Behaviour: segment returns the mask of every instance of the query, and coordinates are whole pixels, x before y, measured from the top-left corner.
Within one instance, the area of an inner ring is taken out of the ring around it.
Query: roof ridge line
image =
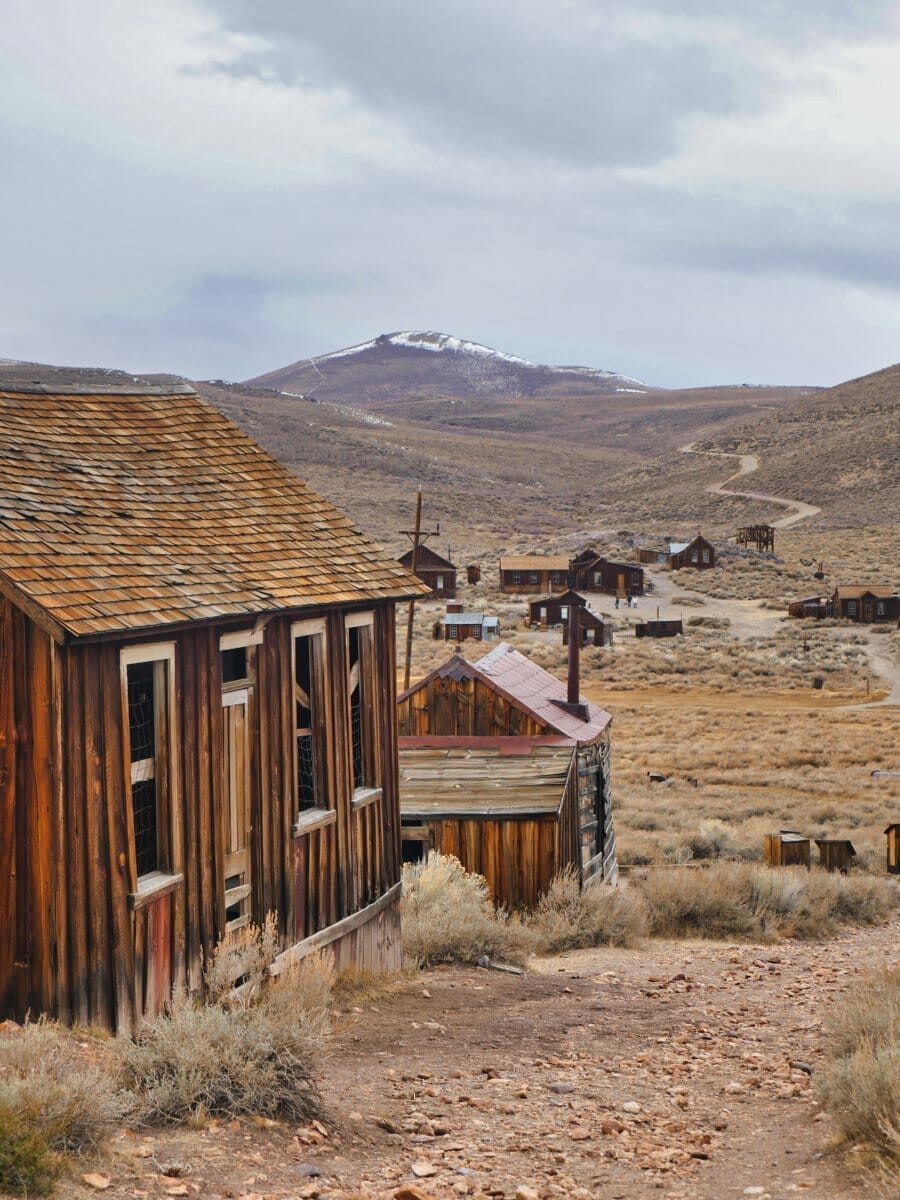
[[[198,395],[193,387],[187,384],[181,384],[165,386],[152,384],[141,385],[114,385],[110,384],[86,385],[59,385],[31,383],[27,384],[5,383],[0,377],[0,394],[12,395],[23,394],[74,395]]]

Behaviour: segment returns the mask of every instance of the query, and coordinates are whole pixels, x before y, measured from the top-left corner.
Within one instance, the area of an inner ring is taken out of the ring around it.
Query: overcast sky
[[[900,4],[865,0],[633,0],[627,5],[595,0],[31,0],[4,0],[0,53],[0,263],[0,357],[238,379],[398,329],[438,329],[538,361],[599,366],[669,387],[721,382],[833,383],[900,360]]]

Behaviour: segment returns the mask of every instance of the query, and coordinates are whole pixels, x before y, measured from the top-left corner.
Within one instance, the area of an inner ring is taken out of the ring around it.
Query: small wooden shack
[[[428,588],[435,599],[455,598],[457,587],[457,570],[454,564],[427,545],[420,545],[417,552],[417,562],[415,574]],[[399,563],[409,571],[412,567],[413,550],[410,549],[398,559]]]
[[[761,551],[767,551],[774,552],[775,546],[775,528],[768,524],[756,524],[738,528],[736,535],[736,544],[743,546],[752,546]]]
[[[664,547],[640,546],[635,551],[637,560],[641,563],[651,565],[659,565],[663,566],[668,565],[668,552]]]
[[[652,638],[665,638],[683,635],[683,623],[681,619],[664,619],[654,618],[639,622],[635,626],[635,636],[639,638],[647,637]]]
[[[860,623],[896,623],[900,618],[900,595],[894,593],[893,589],[886,585],[839,585],[834,591],[830,606],[832,616]]]
[[[175,987],[200,988],[203,957],[230,931],[274,913],[280,948],[292,957],[331,944],[339,962],[388,967],[399,965],[399,811],[396,763],[395,604],[425,589],[335,510],[188,387],[53,389],[18,385],[0,391],[0,1019],[45,1013],[66,1021],[129,1030],[160,1011]]]
[[[888,825],[885,830],[886,840],[886,866],[888,873],[900,874],[900,822],[895,822]]]
[[[766,865],[774,867],[787,866],[803,866],[809,869],[811,862],[811,852],[810,839],[793,830],[782,830],[775,834],[766,834],[764,840],[764,861]]]
[[[577,689],[577,646],[568,686],[503,642],[474,664],[457,655],[399,696],[401,814],[407,855],[417,857],[431,848],[457,855],[467,868],[485,875],[495,900],[511,906],[533,905],[556,873],[572,864],[584,883],[596,877],[613,880],[617,873],[611,799],[609,714],[580,698]]]
[[[580,608],[578,615],[579,629],[582,647],[589,645],[601,646],[611,646],[613,642],[613,627],[612,622],[586,608]],[[562,641],[564,646],[568,645],[569,631],[569,622],[562,624]]]
[[[459,643],[469,639],[480,641],[493,639],[499,635],[499,618],[479,612],[471,613],[463,611],[448,611],[441,620],[440,625],[443,640]]]
[[[562,592],[545,594],[529,598],[526,624],[537,627],[547,627],[559,625],[568,621],[568,612],[571,604],[583,609],[587,603],[586,599],[570,588]]]
[[[712,543],[698,533],[696,537],[686,542],[673,542],[669,544],[668,553],[668,560],[670,569],[677,570],[684,568],[707,569],[715,566],[715,549]]]
[[[850,841],[846,839],[815,839],[819,855],[819,865],[828,871],[835,872],[848,873],[852,864],[852,859],[857,856],[855,849]]]
[[[788,615],[797,618],[824,619],[828,614],[828,604],[824,597],[818,596],[799,598],[791,601],[788,606]]]
[[[479,564],[475,563],[471,563],[466,566],[467,583],[471,585],[476,584],[481,581],[481,569]]]
[[[500,591],[509,594],[517,594],[552,593],[566,590],[568,583],[568,573],[569,561],[567,556],[511,555],[501,557],[499,563]]]
[[[625,563],[608,560],[592,548],[587,548],[571,560],[569,567],[569,583],[572,588],[588,592],[597,592],[622,596],[620,597],[644,595],[644,572],[642,567],[633,562]]]

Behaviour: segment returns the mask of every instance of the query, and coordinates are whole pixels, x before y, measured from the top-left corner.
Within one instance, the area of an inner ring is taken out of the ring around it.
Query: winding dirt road
[[[678,448],[684,453],[704,454],[709,456],[735,458],[739,460],[739,469],[724,480],[721,484],[708,486],[705,490],[713,494],[745,498],[786,507],[795,510],[784,517],[772,522],[773,528],[785,529],[803,520],[814,516],[822,510],[818,507],[795,499],[786,498],[758,492],[728,489],[725,485],[740,477],[748,475],[759,469],[759,459],[753,455],[743,455],[726,452],[696,450],[694,442]]]

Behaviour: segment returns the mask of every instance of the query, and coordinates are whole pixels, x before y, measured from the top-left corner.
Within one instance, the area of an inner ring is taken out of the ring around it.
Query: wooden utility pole
[[[422,492],[420,488],[417,493],[415,525],[413,530],[405,530],[401,531],[412,539],[411,571],[415,576],[418,565],[418,557],[420,546],[424,544],[428,537],[435,536],[441,532],[439,523],[434,530],[423,531],[421,527],[422,501]],[[415,598],[411,598],[408,604],[404,677],[404,690],[408,689],[410,685],[413,632],[414,626]]]

